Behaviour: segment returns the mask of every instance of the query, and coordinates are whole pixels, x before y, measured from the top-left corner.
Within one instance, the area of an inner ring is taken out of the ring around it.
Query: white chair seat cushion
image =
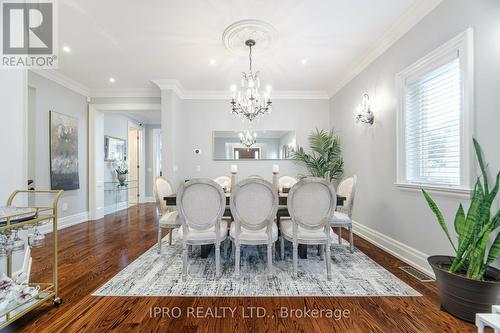
[[[344,213],[340,212],[334,212],[334,214],[331,220],[330,219],[330,224],[333,225],[337,224],[341,225],[348,224],[352,223],[352,222],[348,215]]]
[[[311,241],[326,241],[326,236],[323,227],[313,230],[309,230],[298,226],[297,236],[299,243],[302,241],[310,242]],[[293,238],[293,224],[292,220],[280,220],[280,229],[285,238],[292,240]],[[335,235],[333,230],[329,228],[331,240]]]
[[[244,242],[267,242],[268,239],[267,234],[267,227],[259,230],[249,230],[241,226],[240,240]],[[272,242],[276,241],[278,237],[278,229],[276,223],[272,223]],[[236,223],[232,223],[230,229],[230,236],[235,239],[236,233]]]
[[[202,230],[190,229],[187,234],[187,241],[203,241],[208,243],[212,242],[213,244],[216,241],[215,226],[208,229]],[[221,241],[224,240],[227,235],[227,231],[228,227],[227,225],[227,221],[220,221],[220,234],[219,236]],[[183,240],[183,227],[179,227],[179,237]]]
[[[168,228],[166,227],[171,227],[176,228],[174,227],[179,227],[182,223],[177,211],[174,211],[163,214],[159,221],[161,227]]]

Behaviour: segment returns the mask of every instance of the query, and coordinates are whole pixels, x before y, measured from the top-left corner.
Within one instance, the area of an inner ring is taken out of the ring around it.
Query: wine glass
[[[44,234],[40,233],[39,229],[36,227],[35,226],[33,235],[28,236],[28,243],[30,247],[39,247],[43,245],[44,243],[45,238]]]
[[[13,243],[12,247],[12,251],[15,252],[23,251],[25,247],[25,241],[19,237],[17,229],[14,229],[11,234],[12,242]]]
[[[1,232],[0,235],[0,258],[2,257],[6,257],[8,253],[7,252],[6,243],[6,239],[7,237],[5,233]]]

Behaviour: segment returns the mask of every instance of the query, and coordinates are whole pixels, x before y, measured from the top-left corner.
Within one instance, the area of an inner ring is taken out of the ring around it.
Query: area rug
[[[316,247],[308,246],[308,259],[299,259],[299,269],[298,278],[294,279],[292,275],[292,252],[291,243],[285,241],[285,260],[279,259],[279,250],[274,258],[272,275],[266,274],[266,246],[241,246],[241,271],[239,280],[234,278],[234,260],[230,253],[221,259],[221,278],[215,279],[215,262],[213,249],[206,258],[200,257],[200,248],[195,246],[189,259],[188,278],[183,282],[181,277],[182,267],[182,244],[174,230],[174,243],[169,247],[167,237],[162,241],[162,256],[158,255],[156,246],[151,248],[93,293],[93,296],[177,296],[235,296],[255,297],[308,296],[421,296],[419,293],[372,260],[358,249],[351,253],[346,243],[341,245],[334,244],[331,253],[333,280],[327,281],[325,262],[317,253]]]

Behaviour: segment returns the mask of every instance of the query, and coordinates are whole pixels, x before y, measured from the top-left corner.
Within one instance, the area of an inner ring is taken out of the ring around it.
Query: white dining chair
[[[231,225],[230,230],[230,236],[234,244],[235,256],[235,274],[237,278],[240,273],[240,245],[267,245],[267,266],[268,274],[271,274],[272,268],[273,246],[278,237],[278,230],[275,221],[278,205],[278,195],[272,184],[265,180],[257,178],[248,178],[235,185],[230,204],[230,206],[234,221]]]
[[[231,187],[231,178],[228,176],[219,176],[215,178],[214,177],[214,181],[220,185],[223,189],[225,188],[230,189]]]
[[[297,178],[290,176],[281,176],[278,181],[279,187],[279,192],[282,193],[285,186],[287,186],[290,188],[298,182]]]
[[[336,195],[335,190],[332,184],[323,178],[318,178],[313,177],[303,179],[293,186],[289,192],[287,206],[292,220],[284,220],[280,221],[280,228],[283,238],[293,243],[293,273],[296,278],[298,274],[298,244],[311,245],[321,245],[324,250],[327,274],[327,279],[331,281],[331,264],[330,249],[331,239],[334,235],[329,223],[335,209],[336,203]]]
[[[342,228],[347,226],[349,233],[349,245],[351,253],[354,251],[352,223],[352,214],[354,203],[357,179],[356,175],[343,180],[339,185],[337,189],[337,193],[342,196],[346,197],[346,199],[343,206],[337,207],[337,211],[335,211],[330,221],[330,225],[335,228],[337,228],[337,233],[339,245],[343,244],[342,243]]]
[[[214,177],[214,181],[220,185],[223,189],[231,189],[232,187],[232,185],[231,178],[227,176],[219,176],[215,178]],[[230,216],[223,216],[222,218],[223,220],[232,221],[232,217]]]
[[[254,175],[249,175],[248,178],[252,178],[263,179],[265,178],[260,175],[252,174]]]
[[[221,186],[211,179],[193,179],[182,184],[177,195],[177,207],[183,225],[179,231],[179,236],[181,237],[183,250],[182,254],[183,262],[182,279],[185,280],[187,276],[188,246],[197,245],[204,245],[215,244],[216,279],[220,277],[220,243],[226,239],[228,231],[227,222],[221,219],[225,210],[226,204],[226,198]]]
[[[157,250],[158,254],[161,254],[162,229],[169,229],[169,245],[173,244],[172,243],[172,233],[173,229],[180,227],[181,223],[178,214],[175,207],[167,206],[164,197],[172,194],[173,192],[172,188],[169,182],[164,178],[160,176],[155,179],[154,193],[155,197],[157,210],[158,220],[158,248]]]

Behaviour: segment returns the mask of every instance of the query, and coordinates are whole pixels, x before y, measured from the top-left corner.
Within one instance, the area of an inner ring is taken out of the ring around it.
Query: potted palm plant
[[[317,131],[311,133],[308,139],[311,153],[307,153],[302,146],[292,151],[292,158],[298,163],[306,167],[309,173],[309,176],[325,178],[330,181],[337,180],[342,175],[344,163],[341,154],[340,140],[335,134],[333,129],[329,131],[315,129]]]
[[[492,305],[496,303],[500,288],[500,271],[490,265],[500,256],[500,210],[492,213],[492,206],[498,192],[500,171],[497,175],[495,185],[490,189],[481,149],[478,143],[474,138],[474,146],[482,177],[477,179],[473,192],[470,205],[466,215],[460,203],[454,221],[454,227],[458,238],[457,245],[453,242],[443,216],[436,204],[426,191],[422,190],[427,203],[436,216],[439,223],[455,251],[455,256],[431,256],[427,259],[435,274],[442,308],[457,317],[470,322],[474,321],[476,312],[490,312]]]

